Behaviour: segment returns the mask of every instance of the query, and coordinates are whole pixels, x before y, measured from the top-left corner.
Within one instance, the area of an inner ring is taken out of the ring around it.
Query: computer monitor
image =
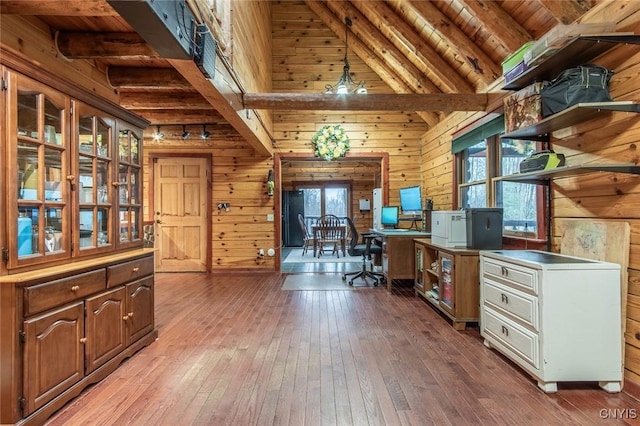
[[[399,192],[400,200],[400,205],[403,215],[421,215],[423,210],[422,206],[421,193],[421,186],[413,186],[411,187],[400,188]]]
[[[381,209],[381,224],[386,228],[396,228],[398,224],[399,220],[399,210],[398,206],[383,206]]]

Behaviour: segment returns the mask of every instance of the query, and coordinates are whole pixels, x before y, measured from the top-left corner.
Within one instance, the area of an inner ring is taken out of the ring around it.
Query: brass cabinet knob
[[[129,317],[128,315],[124,315],[123,318],[124,321],[126,321],[130,318]]]
[[[87,339],[88,338],[84,337],[80,339],[80,343],[85,344],[87,341]]]
[[[127,314],[128,318],[131,318],[135,315],[133,314],[135,313],[131,312]]]
[[[75,292],[79,291],[80,287],[81,286],[75,285],[71,287],[71,291],[74,292]]]
[[[139,271],[139,267],[134,267],[133,270],[133,272],[138,272]]]

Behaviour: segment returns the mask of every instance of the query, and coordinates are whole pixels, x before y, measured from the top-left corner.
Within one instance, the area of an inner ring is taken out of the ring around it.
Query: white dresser
[[[498,350],[533,376],[544,392],[557,392],[557,381],[596,381],[607,392],[620,392],[623,377],[620,288],[620,265],[540,251],[524,250],[501,250],[497,251],[480,251],[480,331],[486,346]]]

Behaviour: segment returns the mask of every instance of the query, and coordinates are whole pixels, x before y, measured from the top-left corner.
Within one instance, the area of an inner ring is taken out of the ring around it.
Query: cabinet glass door
[[[53,257],[68,255],[68,243],[65,235],[68,217],[68,189],[66,183],[69,156],[66,139],[65,126],[69,103],[67,98],[41,85],[26,78],[15,76],[9,81],[17,86],[15,99],[16,104],[7,109],[16,111],[15,118],[8,116],[9,127],[9,140],[13,149],[10,154],[8,167],[12,176],[16,176],[16,194],[9,194],[7,199],[11,206],[15,200],[15,210],[9,209],[9,218],[16,225],[8,228],[10,254],[8,263],[10,267],[32,263],[38,263]]]
[[[440,306],[451,313],[453,313],[454,303],[454,272],[453,270],[454,266],[453,257],[450,256],[444,253],[439,253],[440,279],[439,283],[440,289],[439,288],[440,297]]]
[[[126,245],[130,243],[140,243],[142,232],[142,186],[141,182],[142,176],[140,158],[142,143],[141,135],[131,129],[120,129],[118,133],[118,179],[116,184],[118,195],[118,228],[119,232],[118,239],[120,245]]]
[[[424,292],[424,271],[423,262],[424,258],[422,245],[415,244],[415,257],[416,255],[415,264],[415,286],[416,290],[420,292]]]
[[[110,148],[113,139],[115,120],[85,105],[78,104],[78,138],[77,142],[78,172],[77,186],[76,190],[78,199],[78,214],[75,229],[77,233],[75,238],[81,254],[92,253],[100,249],[108,249],[112,243],[112,235],[110,231],[113,216],[111,175],[113,162]]]

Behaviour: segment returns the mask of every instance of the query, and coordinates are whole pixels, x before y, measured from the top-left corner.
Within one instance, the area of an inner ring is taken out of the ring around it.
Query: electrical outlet
[[[272,222],[274,221],[274,214],[267,214],[267,221]]]

